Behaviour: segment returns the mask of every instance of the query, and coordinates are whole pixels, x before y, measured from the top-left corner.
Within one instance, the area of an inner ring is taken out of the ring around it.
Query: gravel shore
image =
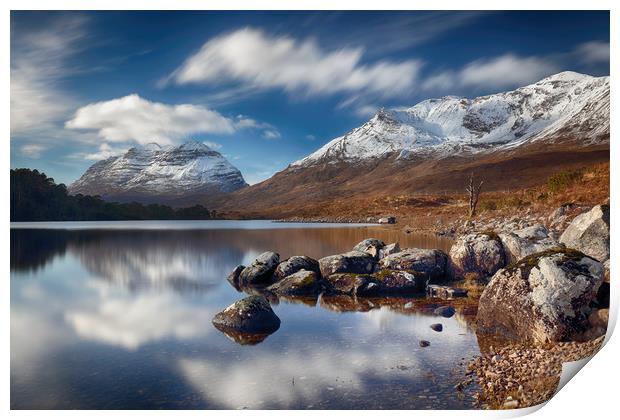
[[[554,394],[557,388],[562,370],[562,363],[579,360],[594,355],[602,346],[604,335],[594,340],[583,342],[565,342],[549,344],[542,346],[530,346],[523,344],[515,344],[496,349],[490,346],[489,351],[471,361],[467,367],[467,379],[457,385],[458,389],[463,389],[477,382],[482,391],[474,395],[480,408],[495,409],[510,409],[528,407],[542,403],[550,399]]]

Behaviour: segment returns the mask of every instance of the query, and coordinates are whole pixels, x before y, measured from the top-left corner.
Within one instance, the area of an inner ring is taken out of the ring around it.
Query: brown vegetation
[[[230,211],[226,213],[227,217],[262,218],[331,219],[338,220],[345,216],[347,220],[359,221],[374,220],[379,217],[391,214],[397,216],[398,222],[394,229],[412,225],[412,230],[422,230],[437,231],[467,219],[469,208],[469,197],[462,193],[448,194],[394,194],[337,198],[318,202],[305,201],[302,207],[266,208],[262,210]],[[504,217],[508,218],[526,213],[546,216],[553,210],[563,205],[570,204],[590,206],[603,202],[610,196],[610,166],[609,161],[592,165],[559,170],[545,177],[540,178],[537,186],[503,191],[484,191],[480,195],[476,220]]]

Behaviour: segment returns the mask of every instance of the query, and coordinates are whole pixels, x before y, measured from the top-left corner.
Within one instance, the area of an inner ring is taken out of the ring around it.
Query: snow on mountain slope
[[[162,147],[155,143],[151,143],[143,147],[135,147],[128,150],[124,155],[111,157],[96,163],[87,170],[84,175],[69,187],[71,194],[80,194],[110,196],[126,194],[149,195],[172,195],[176,196],[209,191],[222,192],[231,192],[247,186],[239,170],[228,162],[222,155],[200,142],[189,142],[179,146]]]
[[[311,166],[320,163],[330,163],[376,159],[388,154],[397,153],[399,158],[431,154],[475,153],[514,148],[527,143],[569,136],[578,137],[585,145],[609,140],[609,77],[595,77],[572,72],[563,72],[544,79],[536,83],[512,91],[470,99],[451,96],[423,101],[410,108],[382,109],[368,122],[344,135],[334,139],[310,155],[292,164],[291,168]]]

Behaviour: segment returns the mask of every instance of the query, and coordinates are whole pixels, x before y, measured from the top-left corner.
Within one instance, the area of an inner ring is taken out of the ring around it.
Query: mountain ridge
[[[423,101],[411,107],[392,110],[381,109],[366,123],[327,143],[313,153],[293,163],[267,180],[231,194],[224,200],[216,200],[210,204],[222,211],[243,216],[286,218],[295,216],[310,208],[321,209],[321,203],[352,198],[407,194],[463,193],[464,182],[472,171],[485,181],[485,190],[496,191],[535,186],[544,182],[548,176],[563,170],[609,161],[609,76],[595,77],[572,72],[563,72],[511,91],[469,99],[451,96]]]
[[[245,181],[240,171],[224,158],[220,153],[197,141],[189,141],[177,146],[161,146],[155,142],[142,146],[131,147],[125,154],[110,157],[95,163],[77,180],[69,186],[70,194],[99,195],[104,198],[123,201],[158,202],[168,202],[176,198],[201,194],[216,195],[235,191],[248,185]]]
[[[448,96],[424,100],[413,106],[390,109],[381,108],[369,121],[343,135],[332,140],[313,153],[291,164],[291,168],[308,166],[327,161],[355,161],[380,158],[385,154],[399,152],[402,159],[414,154],[444,156],[457,153],[476,153],[504,147],[509,149],[556,134],[570,124],[574,125],[595,120],[603,122],[603,126],[580,131],[587,134],[589,139],[609,132],[609,76],[595,77],[573,72],[562,72],[543,79],[538,82],[510,91],[477,97],[472,99],[455,96]],[[585,107],[596,107],[597,102],[603,102],[603,106],[590,112],[584,111]],[[581,113],[587,113],[586,118],[578,118]]]

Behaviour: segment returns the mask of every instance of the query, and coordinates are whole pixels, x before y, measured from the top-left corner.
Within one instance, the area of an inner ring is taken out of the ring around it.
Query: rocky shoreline
[[[458,236],[448,253],[436,249],[400,248],[398,243],[386,244],[377,238],[369,238],[356,245],[351,251],[315,260],[306,256],[294,256],[282,262],[276,252],[268,251],[260,255],[248,266],[237,266],[228,277],[229,284],[250,296],[233,304],[215,316],[214,325],[232,339],[242,344],[256,344],[278,329],[281,323],[269,304],[279,299],[316,301],[320,296],[321,304],[338,311],[365,311],[374,308],[373,299],[393,299],[404,296],[421,296],[448,299],[448,304],[427,308],[436,316],[451,317],[456,314],[467,315],[457,301],[470,298],[468,294],[479,296],[473,322],[482,354],[466,364],[469,377],[456,386],[459,392],[476,383],[481,391],[475,395],[481,408],[519,408],[541,403],[551,397],[557,387],[562,363],[592,355],[600,348],[607,326],[609,309],[609,204],[605,203],[580,214],[571,221],[554,222],[551,226],[566,226],[562,233],[539,223],[506,223],[501,229],[470,231]],[[440,322],[428,326],[440,333],[444,327]],[[419,340],[419,347],[432,347],[428,340]],[[486,340],[503,344],[485,345]],[[407,304],[398,311],[408,311]]]

